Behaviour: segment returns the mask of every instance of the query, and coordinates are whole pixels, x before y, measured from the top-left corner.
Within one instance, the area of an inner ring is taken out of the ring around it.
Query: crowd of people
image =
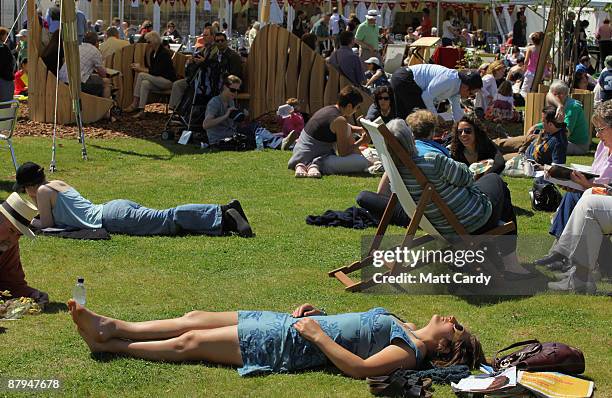
[[[440,195],[467,233],[483,235],[502,223],[518,223],[511,195],[503,176],[507,161],[521,155],[548,174],[553,164],[565,164],[567,155],[589,154],[592,142],[582,104],[571,97],[568,82],[557,80],[550,85],[540,122],[531,127],[525,136],[492,139],[481,119],[513,123],[520,119],[514,103],[530,92],[544,36],[540,31],[526,37],[524,13],[520,12],[511,35],[513,50],[506,56],[474,71],[452,69],[436,64],[403,65],[388,76],[383,63],[384,38],[375,22],[379,12],[370,9],[362,23],[354,16],[345,19],[335,8],[310,20],[298,10],[292,29],[307,45],[327,56],[327,62],[346,76],[352,84],[341,87],[336,103],[316,110],[311,116],[300,111],[299,100],[291,97],[277,108],[279,131],[266,138],[277,143],[273,147],[293,151],[287,164],[297,178],[317,178],[332,174],[359,174],[371,171],[376,162],[366,152],[371,141],[367,131],[355,122],[359,111],[372,121],[382,121]],[[379,307],[364,313],[330,315],[306,303],[291,314],[256,311],[218,313],[195,311],[176,319],[133,323],[101,316],[70,300],[68,310],[92,352],[114,352],[144,359],[167,361],[200,360],[237,367],[240,375],[303,370],[331,362],[347,376],[361,378],[387,374],[397,368],[417,369],[426,360],[442,366],[465,364],[473,368],[485,360],[478,340],[453,317],[435,316],[420,329]],[[234,199],[227,204],[186,204],[163,210],[152,209],[122,198],[95,205],[64,180],[48,180],[41,165],[26,161],[16,172],[15,191],[28,194],[30,203],[14,192],[0,207],[0,290],[8,289],[15,296],[31,297],[43,306],[50,299],[46,293],[28,286],[21,264],[18,241],[22,235],[33,237],[32,229],[58,228],[97,229],[136,236],[193,234],[255,236],[240,202]],[[612,93],[612,56],[606,57],[599,79],[592,78],[596,68],[585,55],[576,66],[573,87],[600,92],[592,120],[599,141],[592,167],[598,178],[590,179],[575,170],[570,179],[584,189],[567,191],[554,215],[550,232],[556,239],[549,254],[535,263],[560,272],[558,282],[548,283],[549,290],[594,293],[596,273],[612,273],[606,260],[612,252],[612,187]],[[186,76],[179,79],[163,36],[182,41],[175,24],[170,20],[163,35],[153,31],[151,21],[144,21],[137,31],[147,45],[145,63],[130,65],[136,75],[133,101],[125,111],[141,119],[152,92],[170,92],[169,108],[178,113],[188,94],[197,99],[208,144],[213,146],[244,133],[245,112],[237,106],[238,95],[244,87],[241,55],[228,46],[227,27],[217,22],[206,25],[196,43],[196,51],[186,66]],[[78,14],[82,91],[107,98],[112,90],[103,62],[107,56],[127,45],[130,32],[116,20],[106,29],[101,43],[102,21],[90,29]],[[0,71],[0,91],[27,93],[27,57],[23,56],[24,43],[14,56],[8,46],[0,45],[0,58],[9,60]],[[517,228],[494,242],[504,281],[533,279],[533,273],[518,262]],[[67,82],[67,69],[57,33],[59,17],[53,5],[43,20],[51,36],[41,55],[50,71]],[[450,12],[442,25],[442,46],[460,43],[477,47],[486,45],[486,35],[479,29],[474,36],[457,24]],[[383,172],[377,192],[363,191],[356,196],[358,205],[380,219],[392,194],[388,176]],[[415,202],[423,195],[425,189],[401,160],[393,159],[403,182]],[[451,238],[455,231],[439,208],[432,204],[423,213],[441,235]],[[406,42],[435,33],[427,8],[418,27],[406,30]],[[391,223],[407,227],[411,216],[398,206],[392,216]],[[598,30],[600,42],[610,41],[610,29]],[[251,42],[261,26],[254,22],[247,36]],[[359,109],[370,92],[374,103],[366,110]],[[0,28],[0,43],[9,33]]]

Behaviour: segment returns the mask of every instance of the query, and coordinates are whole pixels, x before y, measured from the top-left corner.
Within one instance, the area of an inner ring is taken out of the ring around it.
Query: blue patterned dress
[[[293,326],[301,318],[293,318],[290,314],[265,311],[238,311],[238,334],[243,366],[237,370],[241,376],[278,372],[289,372],[328,365],[328,359],[321,350],[312,343],[303,338]],[[366,312],[341,314],[328,316],[311,316],[318,322],[325,333],[344,348],[364,359],[376,354],[391,344],[394,339],[400,339],[415,351],[417,367],[421,360],[421,354],[404,330],[393,317],[384,308],[375,308]]]

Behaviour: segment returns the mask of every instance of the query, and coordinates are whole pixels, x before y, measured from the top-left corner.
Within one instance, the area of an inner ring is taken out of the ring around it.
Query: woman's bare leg
[[[97,342],[95,337],[88,334],[82,329],[78,329],[80,333],[92,352],[107,352],[121,354],[149,360],[177,362],[188,361],[205,361],[217,364],[239,366],[243,364],[240,352],[237,325],[212,329],[188,331],[181,335],[167,340],[133,342],[120,339],[111,339],[105,342]]]
[[[93,337],[99,342],[104,342],[114,338],[137,340],[158,340],[176,337],[192,330],[212,329],[235,325],[239,322],[237,312],[214,312],[192,311],[179,318],[171,319],[140,322],[129,322],[101,316],[78,304],[73,300],[69,300],[68,306],[75,324],[88,335]]]
[[[385,172],[381,178],[381,179],[378,186],[377,193],[381,195],[387,196],[391,196],[391,191],[389,179],[387,173]]]

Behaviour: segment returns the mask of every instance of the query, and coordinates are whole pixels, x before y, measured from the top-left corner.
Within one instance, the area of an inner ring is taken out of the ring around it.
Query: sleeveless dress
[[[243,365],[237,372],[242,376],[280,372],[289,372],[324,366],[328,363],[328,359],[316,345],[303,338],[293,326],[301,318],[293,318],[290,314],[265,311],[238,311],[238,336]],[[392,315],[383,308],[375,308],[366,312],[341,314],[328,316],[312,316],[320,325],[324,332],[344,348],[364,359],[376,354],[391,344],[396,339],[400,339],[415,351],[417,368],[422,359],[421,354],[407,334]]]
[[[59,227],[70,227],[84,229],[97,229],[102,228],[103,205],[95,205],[91,202],[80,195],[73,187],[63,192],[57,191],[56,202],[52,210],[53,217],[55,225]]]

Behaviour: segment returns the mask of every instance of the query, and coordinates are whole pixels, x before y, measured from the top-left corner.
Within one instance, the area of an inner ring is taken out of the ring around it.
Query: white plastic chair
[[[19,103],[16,99],[11,101],[0,102],[0,140],[7,142],[8,148],[11,154],[13,164],[16,172],[18,167],[12,142],[12,138],[16,125],[18,113]]]

